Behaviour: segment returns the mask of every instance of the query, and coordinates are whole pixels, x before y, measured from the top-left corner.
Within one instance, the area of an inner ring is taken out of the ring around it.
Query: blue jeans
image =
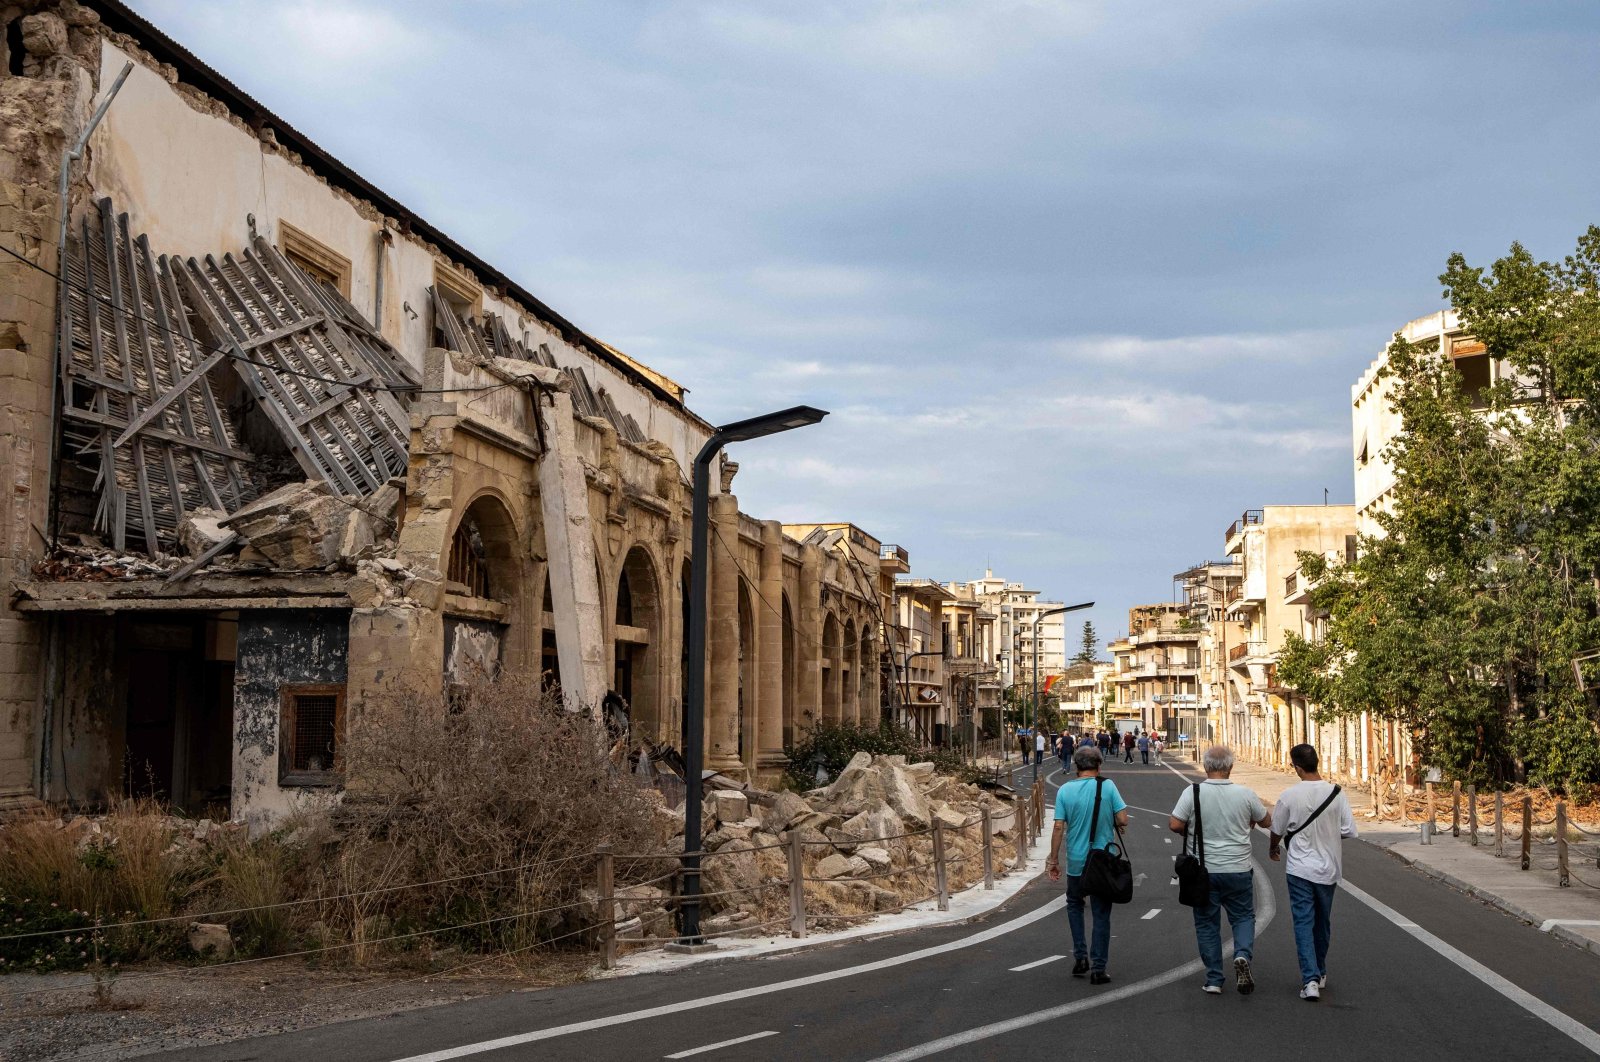
[[[1108,959],[1112,902],[1099,896],[1087,896],[1083,893],[1081,876],[1069,876],[1067,878],[1067,910],[1075,960],[1089,958],[1091,972],[1104,972]],[[1087,899],[1091,909],[1093,934],[1091,942],[1086,946],[1085,940],[1084,907]]]
[[[1206,904],[1193,908],[1193,917],[1200,956],[1206,968],[1206,985],[1222,985],[1224,978],[1220,933],[1222,910],[1226,908],[1233,937],[1235,957],[1252,958],[1255,927],[1252,872],[1246,871],[1231,873],[1209,873],[1210,889]]]
[[[1325,884],[1314,882],[1291,875],[1285,875],[1293,921],[1302,984],[1325,975],[1331,923],[1331,909],[1337,887],[1336,883]]]

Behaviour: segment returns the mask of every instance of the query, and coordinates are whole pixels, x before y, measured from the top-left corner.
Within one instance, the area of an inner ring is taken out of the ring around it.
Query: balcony
[[[879,547],[880,569],[898,574],[906,574],[910,571],[908,550],[896,544],[883,544]]]
[[[1231,665],[1237,666],[1241,664],[1258,663],[1270,660],[1271,656],[1268,644],[1265,640],[1251,640],[1229,648],[1229,661]]]
[[[1264,511],[1259,509],[1251,509],[1244,512],[1241,517],[1232,524],[1225,533],[1225,551],[1230,556],[1239,553],[1242,543],[1242,536],[1245,529],[1249,527],[1262,525],[1264,518]]]

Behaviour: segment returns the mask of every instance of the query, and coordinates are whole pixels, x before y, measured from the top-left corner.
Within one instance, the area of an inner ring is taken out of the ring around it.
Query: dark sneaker
[[[1103,971],[1095,971],[1091,973],[1089,978],[1091,985],[1103,985],[1111,982],[1109,975]]]
[[[1250,960],[1243,957],[1235,957],[1234,965],[1237,981],[1237,991],[1242,995],[1250,994],[1254,988],[1254,984]]]
[[[1089,960],[1085,958],[1076,959],[1072,972],[1072,976],[1079,978],[1085,977],[1089,971]]]

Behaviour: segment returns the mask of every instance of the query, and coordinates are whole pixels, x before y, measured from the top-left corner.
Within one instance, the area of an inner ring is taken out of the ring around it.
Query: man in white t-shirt
[[[1290,749],[1290,760],[1300,781],[1282,793],[1274,810],[1269,855],[1274,862],[1284,858],[1302,984],[1301,999],[1319,1001],[1321,990],[1326,987],[1326,961],[1331,925],[1331,909],[1337,886],[1342,877],[1342,839],[1358,836],[1348,801],[1337,785],[1322,780],[1318,773],[1319,761],[1315,747],[1302,743]]]
[[[1234,964],[1238,993],[1250,994],[1254,987],[1251,965],[1255,932],[1251,843],[1253,826],[1270,827],[1273,819],[1256,793],[1229,780],[1235,759],[1230,748],[1216,744],[1205,751],[1202,762],[1207,780],[1184,789],[1168,820],[1171,831],[1188,834],[1188,850],[1200,858],[1209,876],[1210,890],[1205,902],[1193,908],[1197,945],[1207,973],[1202,988],[1207,994],[1221,994],[1224,981],[1220,932],[1222,911],[1226,908],[1234,943]],[[1198,834],[1196,828],[1196,799],[1199,803]]]

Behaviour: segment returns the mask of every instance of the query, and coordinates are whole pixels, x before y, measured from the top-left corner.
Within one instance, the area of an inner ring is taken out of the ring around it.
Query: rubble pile
[[[996,843],[994,856],[996,874],[1013,866],[1014,811],[1009,801],[936,770],[933,763],[907,763],[904,756],[875,756],[859,752],[830,785],[803,794],[732,786],[731,781],[717,776],[703,806],[705,914],[701,927],[708,933],[736,933],[742,924],[755,933],[774,931],[768,924],[788,918],[789,906],[787,845],[795,832],[802,838],[807,914],[827,926],[925,900],[934,890],[932,826],[936,820],[944,827],[949,890],[957,891],[983,879],[981,815],[988,808]],[[647,902],[636,904],[640,925],[624,927],[633,935],[656,936],[645,925],[666,918],[666,909]]]

